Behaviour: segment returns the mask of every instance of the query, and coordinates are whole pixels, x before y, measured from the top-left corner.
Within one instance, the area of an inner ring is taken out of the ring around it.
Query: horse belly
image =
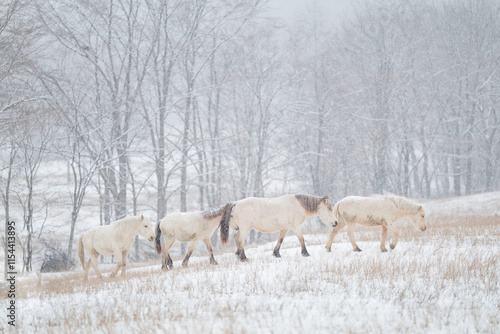
[[[113,249],[108,245],[102,245],[97,243],[93,245],[95,246],[94,247],[99,254],[104,255],[113,255]]]
[[[193,231],[180,228],[176,228],[178,229],[175,229],[175,238],[180,241],[183,242],[188,242],[193,240],[197,237],[197,233],[193,230]]]
[[[195,233],[193,234],[182,232],[183,233],[176,234],[176,239],[182,242],[187,242],[191,241],[196,238],[196,234]]]
[[[368,227],[383,226],[387,226],[387,222],[385,218],[381,217],[375,216],[369,214],[364,217],[360,217],[360,218],[357,222],[362,225]]]
[[[349,220],[367,227],[386,226],[394,220],[395,210],[391,204],[376,198],[367,198],[359,199],[358,198],[340,204],[340,209],[341,215]]]
[[[102,237],[102,231],[103,227],[95,227],[88,231],[84,236],[82,241],[87,252],[91,253],[95,250],[98,253],[102,255],[111,255],[113,250],[109,246],[109,241]]]
[[[284,224],[283,222],[276,218],[265,218],[258,220],[254,221],[253,227],[258,230],[265,233],[269,233],[278,231],[283,229],[287,227],[288,224]]]

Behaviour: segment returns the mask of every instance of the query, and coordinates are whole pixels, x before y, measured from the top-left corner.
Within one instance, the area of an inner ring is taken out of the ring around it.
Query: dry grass
[[[358,229],[355,238],[364,252],[353,253],[344,230],[336,237],[331,253],[326,253],[323,247],[328,234],[320,233],[307,235],[305,239],[312,257],[302,259],[296,236],[288,236],[283,244],[281,260],[271,257],[274,242],[246,251],[251,263],[238,263],[230,252],[217,256],[219,266],[209,266],[207,256],[191,259],[189,268],[182,268],[177,261],[174,270],[166,272],[159,271],[159,262],[129,270],[126,278],[97,280],[93,275],[87,284],[81,280],[82,271],[44,276],[40,282],[19,283],[19,332],[120,332],[126,329],[134,331],[229,333],[329,332],[428,332],[497,332],[499,328],[500,294],[499,289],[500,263],[500,217],[472,218],[456,218],[442,217],[429,220],[427,232],[416,231],[410,226],[402,229],[397,249],[384,254],[379,251],[380,229]]]
[[[88,282],[83,282],[83,270],[79,270],[71,272],[65,272],[56,274],[40,275],[36,278],[26,279],[19,283],[17,297],[21,298],[54,296],[54,295],[75,293],[82,288],[88,293],[94,292],[105,286],[109,283],[114,283],[145,276],[144,271],[137,269],[150,268],[158,263],[152,261],[147,263],[129,265],[126,277],[121,277],[121,270],[116,278],[112,278],[108,277],[113,270],[115,265],[106,265],[100,264],[99,268],[104,276],[102,280],[97,279],[95,272],[91,269]],[[159,268],[156,272],[160,272]]]

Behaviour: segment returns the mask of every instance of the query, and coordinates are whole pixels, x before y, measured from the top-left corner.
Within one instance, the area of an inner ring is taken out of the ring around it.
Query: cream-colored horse
[[[273,256],[280,257],[279,251],[283,240],[289,230],[292,229],[298,238],[302,248],[302,256],[309,256],[305,244],[301,226],[306,219],[313,216],[319,216],[323,223],[332,226],[336,226],[332,204],[328,196],[320,197],[309,195],[296,194],[298,195],[286,195],[275,198],[259,198],[251,197],[235,202],[232,214],[227,217],[230,219],[230,227],[236,231],[235,238],[237,249],[236,255],[239,257],[240,261],[248,261],[244,251],[244,245],[246,237],[249,232],[253,228],[265,233],[280,231],[278,241],[273,251]],[[223,221],[223,225],[228,223]]]
[[[191,212],[178,212],[169,214],[158,222],[156,230],[155,247],[158,254],[162,254],[162,269],[169,269],[173,268],[173,262],[169,254],[169,251],[175,241],[190,242],[186,256],[181,264],[187,266],[189,259],[193,252],[196,245],[199,240],[203,240],[206,246],[210,256],[210,264],[217,264],[214,258],[212,246],[210,238],[214,231],[221,223],[225,216],[229,214],[233,205],[231,202],[225,205],[213,210]],[[228,226],[221,226],[221,239],[223,244],[227,242]],[[160,237],[161,238],[162,233],[164,238],[164,244],[162,249]]]
[[[399,230],[394,223],[404,219],[410,219],[415,227],[422,231],[426,230],[425,210],[422,206],[412,201],[402,197],[392,196],[366,197],[348,196],[336,203],[333,209],[338,223],[337,227],[333,229],[325,246],[326,250],[331,252],[331,246],[334,238],[347,224],[347,233],[354,251],[357,252],[362,251],[355,242],[354,237],[355,223],[370,227],[382,226],[382,231],[380,250],[386,252],[385,242],[388,230],[395,234],[390,246],[393,250],[398,242]]]
[[[154,231],[151,223],[148,218],[142,215],[123,218],[108,225],[95,227],[80,236],[78,240],[78,256],[84,270],[84,280],[88,280],[88,274],[91,264],[100,279],[102,276],[98,268],[97,259],[99,255],[114,255],[116,259],[117,265],[114,271],[112,272],[111,277],[115,277],[119,269],[122,268],[121,277],[126,276],[126,266],[127,256],[134,241],[135,237],[139,234],[150,241],[154,240]],[[85,266],[85,249],[90,256],[90,258]]]

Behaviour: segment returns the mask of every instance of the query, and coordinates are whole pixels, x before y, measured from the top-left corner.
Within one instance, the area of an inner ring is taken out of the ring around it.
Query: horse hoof
[[[394,245],[390,245],[390,247],[392,250],[397,246]]]
[[[240,262],[249,262],[249,259],[245,257],[246,258],[240,258]]]
[[[353,252],[359,252],[363,251],[359,248],[357,248],[353,250],[355,251]]]
[[[388,249],[385,248],[381,249],[381,252],[387,252],[387,250]]]
[[[273,255],[277,258],[281,258],[281,256],[279,252],[275,251],[274,250]]]
[[[327,252],[331,252],[331,248],[325,247],[325,248]]]
[[[219,264],[215,261],[210,261],[210,264],[213,265],[217,265]]]
[[[305,257],[309,257],[310,255],[310,254],[306,252],[301,254],[303,255],[301,256]]]

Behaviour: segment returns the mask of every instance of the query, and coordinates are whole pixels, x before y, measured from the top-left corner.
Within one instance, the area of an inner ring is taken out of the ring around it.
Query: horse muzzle
[[[419,229],[422,231],[423,233],[426,229],[426,227],[423,227]]]
[[[332,228],[333,227],[336,227],[338,224],[338,222],[336,221],[330,224]]]

